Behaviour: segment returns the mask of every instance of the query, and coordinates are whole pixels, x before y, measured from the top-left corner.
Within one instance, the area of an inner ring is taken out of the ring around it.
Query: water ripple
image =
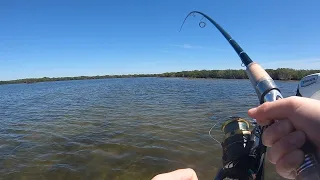
[[[212,179],[221,166],[221,147],[208,136],[208,131],[215,122],[230,116],[238,116],[247,117],[247,110],[259,103],[248,80],[193,80],[173,78],[136,78],[134,79],[115,79],[79,81],[52,82],[32,84],[21,84],[0,86],[0,167],[0,175],[1,179],[31,180],[36,179],[129,179],[149,179],[156,174],[180,168],[192,167],[196,170],[200,179]],[[296,82],[277,82],[286,96],[293,95],[296,86]],[[268,166],[267,178],[279,179],[274,170]],[[212,131],[219,138],[223,137],[218,127]]]

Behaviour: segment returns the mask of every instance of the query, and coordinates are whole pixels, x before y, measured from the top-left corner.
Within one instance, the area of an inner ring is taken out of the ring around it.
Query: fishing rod
[[[253,179],[260,180],[264,179],[264,163],[266,148],[262,143],[262,133],[267,127],[260,126],[253,122],[254,127],[253,131],[249,131],[249,123],[245,120],[238,117],[233,117],[224,123],[222,129],[225,134],[224,140],[221,144],[223,149],[223,156],[222,158],[224,167],[219,172],[215,179],[233,178],[234,179]],[[217,28],[230,44],[239,56],[242,62],[246,67],[246,72],[256,93],[261,104],[278,100],[283,98],[279,89],[273,80],[265,70],[257,63],[252,61],[250,57],[247,54],[238,44],[222,27],[206,14],[198,11],[192,11],[186,17],[181,27],[180,32],[189,16],[199,14],[209,21]],[[302,149],[305,153],[305,159],[302,165],[297,170],[297,174],[296,179],[300,180],[313,179],[319,179],[319,165],[314,154],[315,148],[311,143],[307,142]],[[202,21],[198,24],[201,28],[205,27],[206,23]]]

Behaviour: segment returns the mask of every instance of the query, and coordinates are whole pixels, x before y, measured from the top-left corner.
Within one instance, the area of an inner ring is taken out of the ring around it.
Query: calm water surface
[[[114,79],[79,81],[49,82],[33,84],[0,85],[0,179],[34,180],[39,179],[57,180],[64,179],[72,180],[81,179],[149,179],[159,173],[187,167],[194,168],[199,176],[200,180],[213,179],[221,165],[221,147],[208,136],[208,131],[217,120],[224,119],[230,116],[238,116],[247,117],[247,110],[259,103],[249,80],[198,80],[167,78],[134,78],[130,79]],[[277,82],[285,96],[293,95],[298,82],[281,82]],[[267,179],[280,179],[275,173],[273,168],[267,167]],[[213,132],[216,137],[222,137],[218,126]]]

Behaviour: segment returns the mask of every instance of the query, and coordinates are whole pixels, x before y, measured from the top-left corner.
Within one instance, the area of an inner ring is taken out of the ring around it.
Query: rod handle
[[[251,62],[247,67],[247,75],[248,75],[251,82],[254,88],[255,87],[256,87],[259,82],[269,79],[272,79],[269,75],[258,63],[254,62]]]

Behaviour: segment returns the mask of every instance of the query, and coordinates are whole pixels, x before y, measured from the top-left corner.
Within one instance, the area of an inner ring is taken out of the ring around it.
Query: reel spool
[[[239,117],[232,117],[223,123],[221,128],[224,133],[224,139],[221,144],[223,149],[223,155],[222,160],[224,166],[222,170],[228,174],[228,178],[239,179],[247,179],[250,177],[252,177],[248,179],[255,179],[251,178],[256,174],[256,169],[252,168],[255,161],[255,157],[252,153],[252,149],[254,142],[252,139],[252,134],[250,130],[250,123],[246,120]]]
[[[225,135],[224,138],[225,140],[229,138],[238,134],[242,134],[242,135],[246,134],[251,135],[251,131],[249,130],[250,126],[249,122],[246,120],[239,117],[231,117],[231,119],[226,121],[222,126],[222,128],[221,128]]]
[[[223,150],[223,159],[224,163],[225,163],[236,160],[243,156],[248,155],[251,149],[252,144],[250,140],[251,140],[251,131],[249,130],[250,126],[249,122],[246,120],[239,117],[232,117],[224,123],[221,128],[224,133],[224,139],[222,143],[221,143]]]

